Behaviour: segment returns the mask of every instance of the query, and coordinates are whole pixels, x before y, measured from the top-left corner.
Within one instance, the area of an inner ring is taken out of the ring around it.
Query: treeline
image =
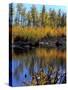
[[[59,11],[57,13],[54,9],[53,11],[50,7],[50,9],[47,13],[45,5],[42,5],[42,8],[40,12],[38,11],[35,5],[31,5],[33,6],[30,8],[31,9],[27,11],[23,4],[19,3],[16,5],[16,11],[14,11],[14,7],[13,4],[10,4],[9,11],[10,15],[10,19],[9,19],[11,24],[12,24],[11,17],[12,16],[14,15],[14,19],[13,24],[19,24],[23,26],[21,27],[26,27],[24,26],[31,27],[44,27],[49,26],[53,28],[54,27],[58,28],[56,27],[62,27],[66,26],[66,13],[61,12],[61,10],[57,10]]]

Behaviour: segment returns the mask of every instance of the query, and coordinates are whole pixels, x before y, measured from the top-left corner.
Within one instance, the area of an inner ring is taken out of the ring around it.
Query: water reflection
[[[14,86],[33,85],[37,85],[50,84],[61,83],[65,83],[66,81],[66,54],[65,50],[59,50],[56,48],[46,49],[48,48],[42,48],[38,47],[40,48],[35,48],[31,50],[20,50],[23,52],[21,52],[18,50],[17,49],[13,51],[13,53],[12,57],[13,55],[12,59],[13,58],[12,63],[13,67],[12,65],[13,83]]]

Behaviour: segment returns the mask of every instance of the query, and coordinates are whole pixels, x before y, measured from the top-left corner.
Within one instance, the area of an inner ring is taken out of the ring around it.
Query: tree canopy
[[[45,5],[42,5],[42,10],[41,8],[40,14],[38,11],[36,6],[35,5],[31,5],[33,6],[29,9],[31,10],[26,11],[27,7],[26,9],[23,4],[18,3],[16,6],[16,13],[14,21],[14,24],[19,24],[23,26],[24,28],[24,26],[31,27],[41,27],[39,26],[44,27],[49,26],[53,28],[55,27],[56,28],[61,27],[65,27],[66,25],[66,13],[60,11],[62,10],[60,8],[58,11],[57,13],[54,9],[52,11],[51,7],[48,13],[46,10],[46,9]],[[11,13],[10,17],[12,14],[13,5],[10,5],[10,11],[11,12],[10,15]]]

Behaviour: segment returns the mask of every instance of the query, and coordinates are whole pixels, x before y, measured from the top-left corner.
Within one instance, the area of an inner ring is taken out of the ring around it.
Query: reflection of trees
[[[32,55],[32,58],[29,69],[30,74],[33,74],[34,73],[34,69],[35,59]]]
[[[61,66],[63,67],[65,63],[65,57],[66,59],[65,55],[65,51],[62,51],[64,52],[54,49],[52,49],[48,51],[48,50],[41,48],[36,49],[34,52],[26,52],[25,54],[25,52],[21,54],[16,56],[14,52],[13,58],[15,58],[19,64],[15,70],[14,73],[15,77],[19,78],[19,76],[25,67],[29,69],[30,76],[31,74],[32,76],[35,72],[35,68],[37,68],[38,72],[37,70],[38,73],[40,69],[42,69],[40,68],[45,69],[45,67],[48,67],[48,73],[49,75],[53,73],[55,70],[57,76],[57,72],[60,65]],[[56,75],[55,77],[57,77]]]

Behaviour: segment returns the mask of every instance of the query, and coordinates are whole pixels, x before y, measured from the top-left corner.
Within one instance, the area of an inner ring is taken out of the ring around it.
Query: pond
[[[66,51],[64,50],[59,49],[55,48],[50,48],[40,47],[36,47],[36,48],[25,50],[21,49],[23,50],[16,49],[18,48],[14,49],[13,48],[12,57],[12,85],[15,86],[24,86],[28,85],[26,86],[33,85],[39,85],[54,84],[59,84],[66,83]]]

